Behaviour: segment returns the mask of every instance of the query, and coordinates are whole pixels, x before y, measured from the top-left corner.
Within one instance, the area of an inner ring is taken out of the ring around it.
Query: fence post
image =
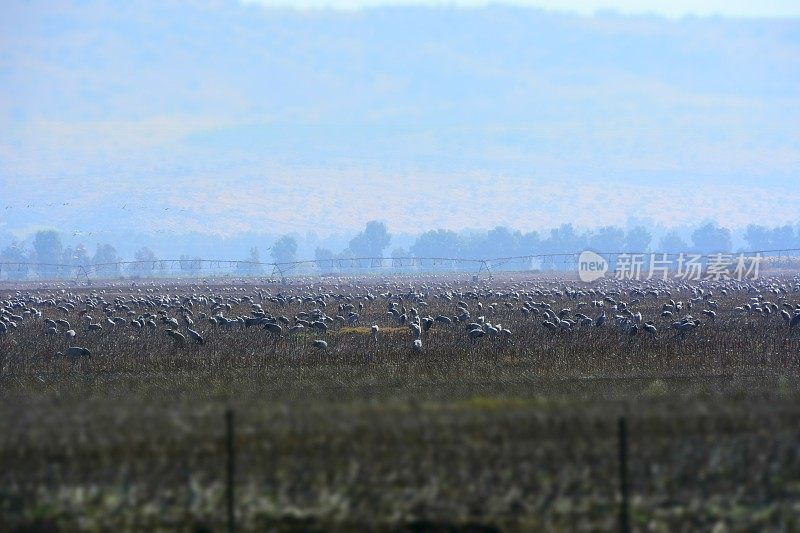
[[[627,465],[627,429],[626,418],[623,416],[618,419],[618,443],[619,465],[619,475],[620,491],[621,497],[619,511],[619,525],[621,533],[629,533],[630,530],[629,517],[628,486]]]
[[[227,517],[228,531],[232,533],[236,531],[235,516],[235,509],[234,504],[235,500],[234,487],[235,462],[234,449],[234,437],[233,410],[229,408],[225,413],[227,440],[226,446],[227,458]]]

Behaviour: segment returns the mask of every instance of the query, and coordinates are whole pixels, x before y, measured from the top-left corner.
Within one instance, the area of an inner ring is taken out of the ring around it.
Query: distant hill
[[[371,218],[387,220],[396,230],[412,232],[434,227],[488,227],[503,223],[526,229],[568,222],[589,226],[648,218],[663,224],[696,222],[711,217],[733,228],[757,221],[773,225],[800,218],[800,127],[800,21],[691,18],[678,21],[608,14],[587,18],[520,8],[384,8],[353,12],[273,10],[231,2],[116,2],[95,0],[47,2],[5,1],[0,22],[0,235],[22,235],[40,226],[114,234],[201,233],[231,236],[251,231],[270,235],[288,231],[328,234],[356,228]]]

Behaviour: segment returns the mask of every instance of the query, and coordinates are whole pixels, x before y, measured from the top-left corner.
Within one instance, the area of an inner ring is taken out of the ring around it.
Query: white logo
[[[604,277],[609,268],[608,263],[602,256],[592,251],[582,251],[579,257],[578,266],[578,276],[581,281],[586,282],[591,282]]]

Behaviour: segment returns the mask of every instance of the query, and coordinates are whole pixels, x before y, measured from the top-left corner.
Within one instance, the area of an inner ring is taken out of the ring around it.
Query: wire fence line
[[[577,269],[582,252],[545,253],[493,258],[426,257],[407,256],[403,257],[364,257],[302,260],[286,262],[262,262],[222,259],[161,259],[142,261],[123,261],[77,265],[30,262],[0,262],[0,280],[60,280],[73,278],[79,280],[126,278],[218,277],[266,277],[284,280],[290,276],[319,276],[385,272],[416,273],[458,272],[491,277],[492,272],[539,271],[573,271]],[[800,267],[800,249],[791,249],[747,251],[734,254],[699,254],[687,252],[594,252],[613,266],[620,258],[641,257],[645,266],[654,261],[677,263],[680,258],[692,256],[707,262],[717,255],[759,257],[763,259],[768,267]]]

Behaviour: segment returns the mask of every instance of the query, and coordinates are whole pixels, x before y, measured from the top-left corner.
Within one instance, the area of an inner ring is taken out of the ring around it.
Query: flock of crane
[[[556,335],[571,335],[586,331],[615,330],[620,336],[681,339],[719,321],[722,313],[727,321],[744,321],[791,333],[800,323],[800,277],[783,276],[743,282],[728,280],[694,283],[665,280],[648,282],[605,280],[589,285],[563,279],[529,277],[491,281],[461,280],[442,276],[401,279],[344,278],[328,280],[298,278],[285,285],[261,286],[243,281],[226,285],[166,282],[135,286],[116,284],[94,289],[56,284],[0,291],[0,343],[28,327],[39,331],[42,336],[63,340],[57,356],[72,359],[89,358],[93,352],[79,345],[81,340],[122,330],[142,335],[161,335],[176,351],[192,344],[198,351],[217,330],[258,328],[271,338],[294,337],[323,352],[330,348],[327,336],[339,328],[363,328],[378,345],[383,327],[407,329],[410,353],[424,353],[426,335],[431,329],[446,328],[461,334],[467,343],[497,342],[500,347],[514,343],[513,329],[544,328]]]

